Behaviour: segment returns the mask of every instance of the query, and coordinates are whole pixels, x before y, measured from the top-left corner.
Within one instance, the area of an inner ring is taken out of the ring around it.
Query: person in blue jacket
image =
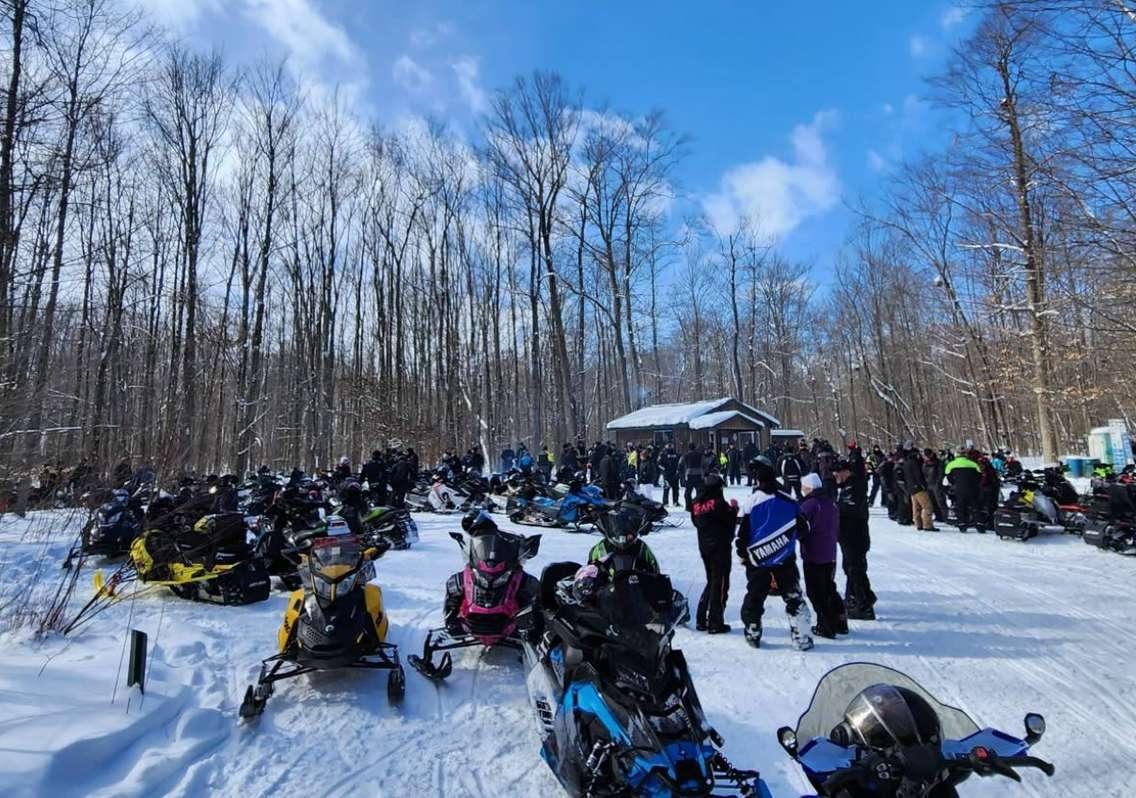
[[[755,648],[761,646],[763,606],[770,590],[771,580],[775,578],[788,615],[791,638],[801,651],[814,647],[810,632],[812,616],[801,590],[796,558],[796,546],[799,535],[807,530],[807,523],[792,496],[783,491],[776,478],[776,468],[769,458],[759,455],[748,465],[756,484],[754,492],[739,502],[738,514],[740,519],[736,541],[736,551],[746,570],[746,592],[741,609],[746,641]]]

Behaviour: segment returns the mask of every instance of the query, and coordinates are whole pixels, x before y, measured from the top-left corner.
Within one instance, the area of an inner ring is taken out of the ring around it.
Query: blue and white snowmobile
[[[1024,739],[992,728],[981,729],[964,711],[942,704],[907,675],[881,665],[853,663],[834,668],[820,680],[810,705],[793,729],[785,726],[778,731],[779,743],[801,766],[819,796],[835,798],[959,798],[955,787],[970,776],[1001,776],[1021,782],[1017,768],[1036,768],[1051,777],[1054,766],[1028,754],[1029,748],[1041,738],[1046,726],[1041,714],[1026,714]]]
[[[593,485],[584,485],[574,482],[570,487],[568,493],[559,499],[537,496],[530,498],[518,496],[509,498],[506,511],[510,521],[524,525],[580,529],[584,525],[593,524],[597,515],[610,509],[612,505],[604,499],[600,489]]]
[[[683,653],[671,647],[675,627],[685,607],[678,604],[668,576],[624,571],[609,577],[599,568],[585,579],[572,579],[579,567],[574,562],[549,565],[541,576],[541,602],[547,630],[537,644],[525,643],[526,681],[541,740],[541,756],[571,796],[649,796],[653,797],[738,795],[769,798],[770,793],[756,771],[736,769],[722,753],[723,738],[708,724],[692,683]]]

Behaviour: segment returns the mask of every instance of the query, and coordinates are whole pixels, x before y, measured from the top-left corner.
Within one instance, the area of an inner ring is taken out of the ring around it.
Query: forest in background
[[[342,96],[301,86],[285,63],[232,64],[150,27],[140,12],[117,0],[0,0],[0,479],[83,458],[104,470],[126,456],[168,469],[244,470],[254,465],[322,465],[392,443],[411,444],[430,454],[451,446],[558,443],[602,437],[605,421],[643,405],[730,395],[768,410],[788,425],[833,440],[959,444],[965,439],[1047,457],[1083,449],[1083,433],[1105,419],[1135,414],[1136,286],[1136,14],[1118,0],[1027,0],[989,4],[926,93],[953,125],[947,146],[912,159],[887,177],[878,200],[856,207],[856,220],[829,276],[786,258],[753,218],[725,230],[681,211],[677,171],[693,144],[656,108],[623,112],[593,105],[568,76],[536,71],[496,91],[472,135],[429,122],[388,126],[355,115]]]

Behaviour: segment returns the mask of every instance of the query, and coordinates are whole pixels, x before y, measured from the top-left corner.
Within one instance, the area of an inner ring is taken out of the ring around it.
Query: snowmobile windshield
[[[524,538],[507,533],[497,531],[492,533],[470,536],[468,546],[469,562],[475,571],[510,570],[520,559],[521,548]]]
[[[360,566],[363,561],[363,548],[355,537],[320,538],[314,541],[308,554],[309,572],[311,576],[312,588],[318,597],[329,603],[346,594],[354,588],[362,570]]]
[[[940,721],[943,738],[956,740],[965,738],[979,731],[978,725],[962,710],[943,704],[907,675],[883,666],[867,663],[851,663],[836,668],[826,674],[818,684],[810,706],[798,721],[796,733],[800,746],[817,737],[827,738],[833,728],[845,720],[846,713],[863,690],[880,685],[890,685],[911,690],[925,700],[935,711]]]
[[[660,643],[670,634],[678,620],[681,608],[675,606],[673,589],[668,576],[639,572],[616,573],[611,582],[596,594],[595,608],[611,628],[619,629],[618,642],[645,655],[657,650]]]

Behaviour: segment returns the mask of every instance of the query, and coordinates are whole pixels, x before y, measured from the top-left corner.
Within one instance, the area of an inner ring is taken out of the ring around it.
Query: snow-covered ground
[[[384,673],[356,671],[303,677],[281,684],[256,726],[238,725],[236,708],[262,657],[271,654],[286,597],[279,592],[266,602],[246,608],[197,605],[158,593],[114,606],[79,636],[35,641],[19,630],[0,638],[0,793],[6,796],[307,795],[558,795],[558,787],[538,755],[518,659],[508,652],[461,652],[450,681],[437,687],[407,668],[407,696],[400,707],[387,704]],[[849,661],[874,661],[906,671],[942,700],[968,710],[980,722],[1018,733],[1026,710],[1043,712],[1050,728],[1036,752],[1058,766],[1052,781],[1027,771],[1024,784],[973,779],[962,788],[963,795],[1126,796],[1136,779],[1136,637],[1136,608],[1132,596],[1136,561],[1094,550],[1073,537],[1052,537],[1021,544],[975,534],[919,533],[875,516],[870,570],[879,599],[877,623],[853,623],[852,635],[802,654],[790,646],[780,598],[769,598],[762,650],[745,646],[737,614],[744,588],[742,568],[734,567],[728,619],[735,627],[729,636],[709,637],[684,628],[677,633],[708,716],[726,738],[726,753],[737,766],[759,768],[777,797],[808,793],[806,781],[774,740],[777,727],[795,722],[822,674]],[[419,650],[427,628],[438,623],[444,579],[460,565],[459,550],[446,534],[457,517],[420,516],[421,543],[410,551],[389,553],[377,567],[402,657]],[[39,514],[37,535],[26,535],[30,523],[9,517],[0,520],[0,583],[19,586],[36,564],[53,577],[76,527],[62,515]],[[681,525],[649,538],[664,568],[694,602],[702,586],[702,570],[689,521],[680,513]],[[149,632],[152,650],[146,696],[141,699],[121,685],[123,642],[131,626]],[[593,538],[559,531],[523,529],[544,534],[534,573],[550,561],[584,558]],[[89,573],[79,587],[89,592]]]

